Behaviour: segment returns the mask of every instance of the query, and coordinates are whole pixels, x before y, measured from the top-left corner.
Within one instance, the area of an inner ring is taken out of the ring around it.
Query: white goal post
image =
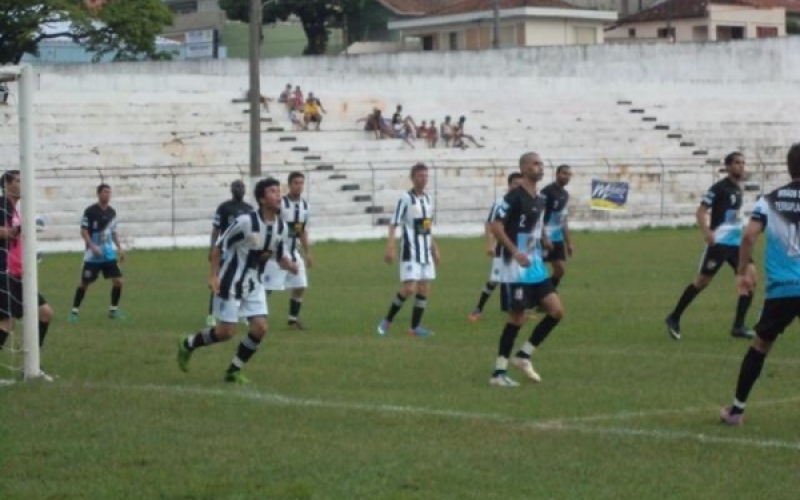
[[[23,249],[23,326],[24,334],[23,343],[24,361],[23,372],[25,380],[41,377],[38,329],[38,290],[36,208],[36,167],[34,159],[35,149],[33,101],[35,72],[29,64],[21,66],[0,66],[0,81],[16,81],[18,85],[18,108],[21,194],[20,198],[22,219]]]

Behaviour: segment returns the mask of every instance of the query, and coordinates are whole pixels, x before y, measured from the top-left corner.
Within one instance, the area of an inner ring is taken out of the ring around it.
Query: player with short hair
[[[762,312],[755,328],[755,337],[741,364],[733,404],[722,409],[720,413],[721,421],[729,425],[740,425],[743,421],[746,402],[750,392],[761,372],[767,356],[776,340],[800,313],[800,142],[791,146],[787,155],[787,165],[791,182],[760,198],[753,211],[749,222],[744,231],[739,251],[737,274],[738,296],[752,295],[755,288],[754,276],[750,269],[753,250],[760,233],[766,232],[765,266],[766,288]]]
[[[21,319],[24,313],[23,298],[23,251],[22,218],[17,208],[20,198],[20,170],[8,170],[0,178],[0,187],[3,191],[3,196],[0,196],[0,220],[3,224],[0,228],[0,350],[4,346],[13,328],[14,319]],[[43,347],[53,314],[51,307],[40,293],[38,297],[38,323],[39,346]],[[43,380],[52,381],[52,377],[41,371],[40,376]]]
[[[212,228],[208,256],[210,262],[212,252],[220,235],[224,233],[235,221],[240,215],[247,213],[253,210],[252,206],[244,200],[246,189],[244,182],[237,179],[230,184],[231,198],[221,203],[216,209],[212,223]],[[211,291],[208,306],[208,314],[206,322],[207,326],[214,326],[216,322],[213,312],[213,303],[214,293]]]
[[[268,292],[287,289],[291,290],[291,297],[289,303],[288,325],[290,329],[303,330],[307,327],[299,319],[304,293],[308,285],[308,281],[306,269],[313,267],[313,258],[308,237],[309,204],[302,196],[305,180],[304,174],[300,172],[291,172],[288,177],[289,193],[282,197],[280,215],[288,229],[289,238],[287,242],[287,256],[296,264],[298,269],[296,273],[288,273],[280,268],[275,261],[270,261],[267,265],[264,275],[264,285]]]
[[[395,261],[396,231],[398,227],[402,227],[400,270],[401,287],[391,305],[386,317],[380,321],[376,331],[380,335],[387,334],[393,320],[407,298],[416,293],[409,334],[420,337],[431,336],[433,332],[420,326],[430,290],[430,282],[435,279],[436,274],[435,270],[440,261],[440,252],[431,231],[434,213],[434,204],[425,190],[428,179],[428,167],[422,163],[417,163],[411,169],[410,175],[413,188],[402,195],[399,199],[388,230],[388,239],[384,259],[389,265]]]
[[[102,183],[96,187],[97,203],[86,208],[83,215],[81,225],[81,235],[84,241],[85,249],[80,282],[76,290],[73,301],[73,306],[69,316],[69,322],[74,324],[78,319],[80,306],[91,283],[97,280],[101,272],[104,278],[112,280],[111,296],[108,317],[117,320],[124,317],[118,307],[121,296],[123,284],[123,278],[119,263],[124,262],[125,254],[121,245],[117,228],[116,212],[110,204],[112,190],[108,184]]]
[[[565,188],[569,183],[572,175],[571,166],[563,164],[556,168],[556,180],[541,190],[541,194],[545,199],[544,229],[552,247],[545,256],[545,262],[550,263],[552,272],[551,277],[554,290],[556,290],[566,271],[566,259],[572,256],[574,249],[567,219],[567,208],[569,201],[569,193]]]
[[[297,272],[297,266],[284,254],[287,235],[286,226],[279,216],[281,196],[279,180],[267,177],[256,184],[254,192],[259,208],[239,217],[218,240],[211,254],[209,283],[214,294],[214,312],[219,324],[178,340],[177,360],[180,369],[186,372],[192,354],[196,349],[228,340],[235,335],[239,318],[247,318],[250,332],[242,340],[225,374],[224,381],[244,384],[249,381],[240,373],[243,367],[257,350],[267,331],[267,318],[268,312],[266,296],[261,280],[264,267],[270,258],[276,258],[286,270]]]
[[[521,186],[507,194],[492,223],[492,231],[496,239],[503,247],[504,266],[501,274],[503,286],[507,288],[508,318],[499,341],[498,356],[490,381],[491,386],[514,387],[520,385],[506,374],[509,362],[518,368],[533,382],[540,382],[541,378],[532,365],[531,356],[563,318],[564,310],[559,297],[555,292],[542,256],[543,250],[550,245],[543,233],[543,223],[545,208],[545,199],[537,193],[537,184],[543,176],[543,162],[536,152],[528,152],[521,156],[519,163],[523,178]],[[533,330],[531,335],[522,348],[511,358],[516,338],[525,321],[525,311],[540,305],[546,314]]]
[[[706,288],[723,264],[727,262],[734,270],[739,268],[740,243],[742,231],[742,214],[743,196],[740,184],[745,174],[745,158],[740,152],[732,152],[725,157],[724,162],[727,176],[713,185],[705,194],[696,212],[696,220],[704,236],[706,244],[701,260],[699,272],[684,291],[674,309],[665,319],[669,335],[676,340],[680,339],[680,319],[684,311],[700,292]],[[737,338],[752,338],[755,333],[744,327],[744,320],[753,298],[753,291],[741,294],[738,298],[734,322],[730,334]],[[747,269],[753,284],[756,279],[756,269],[752,262],[746,262],[742,265]]]
[[[484,231],[486,242],[486,254],[493,259],[489,279],[481,292],[478,303],[468,317],[469,322],[475,322],[479,320],[483,311],[484,306],[497,286],[499,282],[503,259],[502,258],[503,247],[494,237],[491,230],[491,225],[494,220],[497,211],[504,201],[504,197],[500,197],[493,203],[484,226]],[[507,178],[507,193],[519,187],[522,181],[522,175],[518,172],[513,172]]]

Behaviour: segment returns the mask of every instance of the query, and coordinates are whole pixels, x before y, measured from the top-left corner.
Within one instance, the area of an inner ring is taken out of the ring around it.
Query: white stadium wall
[[[750,197],[783,181],[785,148],[800,137],[800,101],[795,96],[800,77],[800,38],[723,43],[546,47],[477,52],[375,54],[352,57],[263,60],[261,93],[273,97],[289,82],[320,96],[328,111],[321,132],[293,132],[282,109],[274,102],[262,129],[263,172],[284,178],[292,169],[306,172],[316,238],[383,236],[385,219],[400,192],[407,188],[407,168],[421,160],[435,167],[430,180],[440,212],[437,230],[450,234],[478,234],[490,202],[503,191],[504,181],[521,153],[534,149],[546,159],[548,182],[557,163],[573,164],[572,226],[602,229],[689,223],[702,191],[719,176],[720,159],[732,149],[746,152],[752,176],[748,181]],[[231,99],[241,97],[248,82],[245,61],[220,60],[38,67],[36,119],[38,133],[39,211],[48,217],[48,229],[42,236],[48,249],[80,248],[77,226],[82,209],[93,201],[94,187],[103,179],[115,188],[114,202],[130,244],[141,247],[205,245],[212,211],[226,196],[231,179],[248,176],[248,115]],[[377,141],[354,123],[376,106],[390,115],[397,103],[418,120],[466,115],[468,130],[486,147],[463,150],[425,147],[419,140],[414,149],[392,140]],[[589,211],[591,179],[629,182],[631,190],[626,211],[615,213]],[[0,169],[15,167],[18,160],[14,106],[0,109]]]

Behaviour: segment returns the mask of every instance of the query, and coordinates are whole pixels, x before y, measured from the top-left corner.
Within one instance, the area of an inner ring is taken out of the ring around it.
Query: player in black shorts
[[[673,311],[665,318],[669,335],[676,340],[680,340],[680,319],[683,312],[699,293],[706,288],[723,264],[727,262],[735,271],[739,265],[739,253],[742,230],[742,220],[741,213],[743,201],[742,190],[740,184],[745,174],[745,158],[741,153],[733,152],[725,157],[726,178],[714,184],[704,196],[696,212],[696,218],[706,243],[698,273],[691,284],[685,289]],[[739,296],[731,336],[739,338],[752,338],[754,333],[744,327],[744,320],[752,301],[753,295],[752,291]],[[745,264],[754,284],[756,277],[756,270],[751,261]]]
[[[566,259],[573,256],[574,248],[567,220],[567,208],[569,200],[569,194],[565,189],[571,178],[572,173],[570,165],[562,164],[557,167],[555,181],[541,190],[541,195],[546,199],[544,221],[546,234],[553,247],[546,254],[544,260],[551,265],[552,272],[551,279],[554,290],[557,288],[566,271]]]
[[[252,211],[253,207],[248,203],[243,200],[246,190],[245,184],[240,180],[236,180],[231,183],[230,188],[232,197],[219,205],[214,215],[212,223],[212,230],[210,238],[209,254],[209,262],[213,250],[220,235],[224,233],[235,221],[238,216]],[[209,299],[208,307],[207,326],[212,327],[216,325],[216,321],[212,311],[214,294],[212,292]]]
[[[111,192],[111,187],[104,183],[98,186],[96,190],[98,202],[88,207],[84,212],[81,224],[81,235],[85,244],[84,261],[79,285],[76,290],[68,322],[73,323],[78,320],[80,306],[89,287],[98,277],[102,272],[103,278],[112,280],[112,285],[108,317],[115,320],[124,318],[118,307],[122,293],[123,279],[121,270],[118,264],[124,260],[125,255],[121,245],[117,228],[116,211],[110,206]]]
[[[791,147],[787,156],[787,161],[791,182],[762,197],[756,205],[742,239],[740,250],[737,282],[740,296],[753,293],[755,286],[754,277],[750,270],[753,249],[761,232],[766,232],[765,266],[766,282],[764,303],[761,315],[755,327],[756,335],[741,364],[733,404],[720,410],[720,418],[723,423],[735,426],[742,423],[747,399],[752,388],[761,373],[767,356],[778,337],[800,314],[800,242],[797,237],[800,232],[800,142]]]

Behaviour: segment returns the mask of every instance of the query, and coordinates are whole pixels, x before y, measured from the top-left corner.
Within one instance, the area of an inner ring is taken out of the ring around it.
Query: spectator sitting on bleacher
[[[269,111],[269,107],[268,102],[270,102],[274,101],[274,99],[268,98],[263,95],[260,95],[260,102],[265,111]],[[250,93],[249,89],[246,93],[245,91],[244,99],[245,99],[249,102],[250,97]]]
[[[284,104],[289,108],[290,101],[292,97],[292,87],[289,82],[281,93],[278,98],[278,102]]]
[[[416,138],[419,139],[425,139],[427,136],[427,121],[423,120],[420,125],[416,130]]]
[[[308,97],[314,100],[317,106],[319,107],[323,114],[327,114],[326,110],[319,99],[312,93],[314,92],[309,92]]]
[[[365,117],[359,119],[355,122],[358,123],[365,122],[364,131],[373,131],[375,134],[375,138],[378,139],[382,138],[381,136],[383,127],[382,126],[383,120],[380,109],[374,108],[372,113],[371,113]]]
[[[304,114],[304,122],[307,129],[311,123],[316,123],[316,130],[319,131],[322,118],[322,114],[321,109],[316,100],[315,100],[310,93],[306,101],[303,112]]]
[[[440,128],[440,135],[445,144],[445,147],[450,147],[452,141],[454,137],[454,131],[453,126],[451,122],[451,118],[448,114],[445,119]]]
[[[429,148],[436,148],[438,140],[438,129],[435,120],[431,120],[430,125],[427,130],[427,133],[425,138]]]
[[[293,126],[293,130],[308,130],[306,125],[300,117],[300,113],[298,110],[291,108],[287,109],[289,119]]]
[[[457,125],[453,127],[453,146],[464,149],[468,146],[464,143],[464,139],[471,141],[476,147],[480,148],[484,147],[478,143],[474,138],[474,137],[465,133],[465,124],[466,118],[465,116],[461,116]]]
[[[299,111],[302,111],[304,107],[305,102],[302,90],[301,90],[300,86],[296,86],[294,92],[294,98],[291,106]]]

